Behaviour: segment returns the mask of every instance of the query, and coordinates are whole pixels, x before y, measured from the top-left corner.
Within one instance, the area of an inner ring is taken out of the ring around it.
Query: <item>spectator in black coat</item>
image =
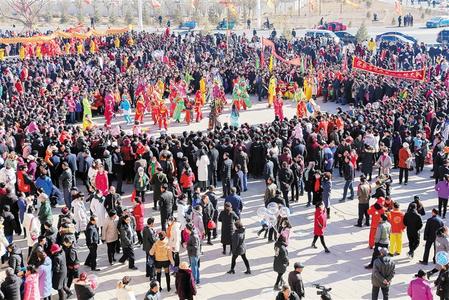
[[[224,205],[224,210],[220,212],[218,219],[222,224],[221,229],[221,241],[223,248],[223,254],[226,254],[226,246],[229,245],[231,246],[232,240],[232,236],[234,232],[234,223],[240,218],[232,211],[232,207],[231,203],[227,202]],[[231,249],[230,252],[232,252]]]
[[[15,300],[21,300],[21,294],[20,289],[22,281],[14,272],[15,271],[11,268],[7,268],[5,271],[6,276],[4,281],[1,284],[0,289],[3,296],[4,297],[0,299]]]
[[[299,300],[301,299],[296,292],[292,291],[291,290],[287,285],[283,285],[281,289],[281,291],[279,291],[275,299],[276,300]]]
[[[301,274],[304,267],[305,266],[301,263],[297,262],[294,265],[294,270],[289,273],[288,279],[288,283],[290,287],[290,289],[298,295],[299,299],[305,298],[305,291],[303,282]]]
[[[154,218],[151,217],[147,219],[147,226],[144,228],[143,233],[143,251],[145,252],[146,256],[146,277],[149,277],[151,281],[152,280],[153,280],[155,275],[154,264],[154,257],[149,258],[149,252],[153,245],[156,241],[157,240],[157,236],[156,232],[154,228]]]
[[[3,208],[2,217],[3,218],[4,234],[9,243],[12,243],[15,226],[15,220],[14,216],[10,211],[10,206],[6,204]]]
[[[403,223],[406,228],[407,235],[409,242],[409,250],[408,254],[412,259],[415,251],[419,245],[420,241],[420,229],[422,228],[423,224],[421,217],[417,211],[417,207],[416,203],[410,203],[408,210],[405,214],[403,219]]]
[[[52,264],[52,288],[58,291],[59,299],[64,299],[69,298],[72,294],[70,290],[67,286],[67,266],[65,254],[62,249],[58,244],[53,244],[50,250],[51,254]]]
[[[163,231],[164,231],[166,230],[166,226],[167,220],[171,215],[172,217],[173,210],[173,206],[175,201],[174,196],[172,192],[168,190],[168,184],[163,183],[160,189],[161,193],[160,196],[159,201],[161,220],[161,226]]]
[[[16,275],[20,272],[22,267],[24,266],[22,253],[20,249],[16,244],[12,243],[8,245],[7,250],[9,253],[8,266],[13,269]]]
[[[232,254],[231,265],[231,269],[226,273],[231,274],[236,274],[234,269],[236,264],[236,260],[238,256],[241,256],[247,269],[244,273],[247,274],[251,274],[249,263],[246,257],[245,231],[245,229],[242,224],[240,220],[235,222],[236,229],[232,236],[232,241],[231,248]]]
[[[287,162],[285,161],[283,162],[282,163],[282,167],[280,171],[279,172],[279,183],[281,191],[282,191],[283,197],[286,203],[285,203],[288,208],[289,206],[288,195],[292,184],[294,180],[294,175]]]
[[[419,263],[426,265],[428,264],[429,253],[432,246],[434,246],[434,253],[433,260],[435,264],[435,245],[436,233],[438,229],[444,226],[444,222],[442,220],[438,215],[438,210],[436,209],[432,209],[432,217],[431,217],[427,220],[424,232],[424,240],[426,241],[424,254],[423,256],[423,260]]]
[[[99,271],[99,269],[97,269],[97,251],[98,245],[100,241],[100,237],[98,228],[96,224],[96,217],[92,216],[86,228],[85,234],[86,236],[86,244],[89,249],[89,253],[86,259],[85,264],[85,265],[90,267],[94,271]]]
[[[229,153],[225,152],[223,155],[223,160],[221,173],[221,177],[223,189],[223,195],[222,197],[224,198],[230,194],[231,185],[232,173],[232,167],[233,163],[231,159],[229,157]]]

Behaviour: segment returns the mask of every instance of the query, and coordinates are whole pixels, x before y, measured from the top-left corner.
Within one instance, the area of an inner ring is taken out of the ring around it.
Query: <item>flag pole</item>
[[[138,0],[138,20],[139,30],[142,31],[143,31],[143,0]]]

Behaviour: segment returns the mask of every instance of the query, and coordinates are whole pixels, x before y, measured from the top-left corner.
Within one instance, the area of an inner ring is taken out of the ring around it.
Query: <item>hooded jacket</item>
[[[288,251],[286,245],[287,244],[283,241],[277,240],[274,246],[275,253],[274,257],[273,268],[274,271],[281,274],[285,273],[287,268],[289,264]]]
[[[194,278],[190,269],[178,269],[180,270],[176,273],[175,284],[176,289],[179,299],[193,299],[193,296],[195,296],[197,292],[196,289]]]
[[[168,239],[166,238],[162,240],[157,240],[153,246],[150,251],[150,255],[154,256],[156,261],[162,262],[165,261],[171,261],[171,258],[172,254],[170,248],[168,244]]]

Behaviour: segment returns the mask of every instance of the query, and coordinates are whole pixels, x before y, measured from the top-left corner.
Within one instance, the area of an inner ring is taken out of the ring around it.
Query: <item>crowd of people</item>
[[[375,45],[372,41],[347,47],[318,39],[271,37],[278,55],[286,58],[301,57],[301,66],[268,62],[269,50],[260,47],[259,37],[231,34],[228,41],[223,35],[171,34],[168,29],[164,34],[131,32],[115,37],[101,37],[89,48],[92,41],[57,41],[68,53],[55,56],[12,58],[0,62],[0,208],[3,220],[0,233],[2,261],[7,262],[6,277],[0,288],[5,299],[49,299],[54,288],[61,299],[70,298],[72,283],[78,299],[93,299],[97,283],[97,251],[106,245],[109,263],[126,262],[131,270],[143,267],[151,283],[145,299],[159,299],[161,289],[172,290],[171,276],[175,278],[174,287],[180,299],[192,299],[200,282],[200,260],[213,258],[201,253],[219,237],[225,254],[231,254],[230,274],[235,274],[237,257],[241,256],[246,268],[245,274],[251,275],[251,260],[246,255],[245,226],[240,219],[244,209],[249,177],[265,179],[266,186],[260,234],[274,243],[274,290],[280,291],[276,299],[300,299],[306,297],[301,276],[304,265],[296,261],[285,282],[284,277],[289,265],[288,247],[293,224],[289,218],[291,206],[306,194],[306,206],[315,206],[312,248],[319,238],[326,254],[330,252],[324,238],[331,211],[334,176],[341,176],[345,181],[341,202],[357,198],[359,202],[357,227],[370,226],[369,245],[373,250],[372,261],[366,267],[373,270],[373,300],[382,291],[386,300],[394,277],[395,263],[391,257],[402,253],[402,232],[406,230],[411,260],[420,242],[420,231],[425,211],[417,195],[404,214],[391,191],[393,180],[392,169],[399,169],[398,183],[407,185],[410,171],[422,172],[426,162],[432,164],[439,209],[434,209],[424,229],[425,251],[422,263],[427,266],[431,248],[435,245],[437,251],[447,251],[448,237],[444,222],[449,194],[449,124],[447,96],[448,76],[447,49],[432,50],[418,45]],[[426,67],[428,80],[422,83],[353,71],[350,64],[354,55],[380,66],[397,69]],[[430,284],[423,278],[438,272],[437,289],[443,300],[449,293],[449,273],[447,263],[427,272],[420,271],[407,290],[412,299],[431,299]],[[273,107],[276,117],[272,123],[253,125],[238,122],[239,110],[251,109],[250,94],[260,101],[267,98],[268,109]],[[185,131],[182,135],[169,134],[169,121],[190,123],[201,120],[206,104],[210,106],[208,132]],[[117,285],[117,299],[134,299],[130,277],[124,277]],[[350,106],[333,113],[320,111],[317,99],[336,102]],[[91,276],[80,271],[79,247],[87,247],[89,254],[84,264],[92,270]],[[288,119],[283,113],[283,101],[293,101],[297,108],[296,116]],[[150,195],[154,212],[160,216],[160,228],[154,217],[146,217],[144,205]],[[135,265],[135,249],[138,243],[146,254],[145,266]],[[148,117],[161,129],[160,136],[141,127]],[[219,122],[224,105],[232,105],[231,122]],[[126,207],[121,198],[130,185],[133,208]],[[28,254],[23,254],[19,245],[22,234],[26,239]],[[116,127],[111,120],[122,113],[125,121]],[[92,121],[94,114],[104,115],[105,125]],[[361,171],[359,185],[354,188],[356,171]]]

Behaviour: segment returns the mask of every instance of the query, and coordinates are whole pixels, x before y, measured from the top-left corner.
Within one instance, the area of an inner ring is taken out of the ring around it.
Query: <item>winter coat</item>
[[[444,226],[444,224],[442,220],[439,216],[432,216],[427,220],[424,232],[424,240],[427,241],[435,241],[436,237],[436,231],[443,226]]]
[[[168,244],[172,252],[178,253],[180,249],[181,241],[181,232],[180,223],[176,222],[169,226],[170,231],[167,230]]]
[[[275,252],[273,266],[273,270],[278,273],[282,274],[285,273],[289,264],[288,251],[285,242],[282,242],[278,240],[275,244],[274,247]]]
[[[39,287],[39,274],[37,273],[33,273],[35,274],[30,274],[26,275],[25,279],[24,288],[24,295],[23,300],[39,300],[41,299]]]
[[[39,281],[39,293],[42,298],[44,298],[50,296],[52,292],[52,263],[50,257],[47,256],[42,264],[38,267]]]
[[[107,243],[109,243],[114,242],[118,240],[118,231],[117,227],[119,219],[116,215],[114,218],[109,217],[107,218],[104,226],[102,232],[102,240],[103,240]]]
[[[26,213],[24,216],[23,226],[26,230],[27,234],[27,245],[28,247],[32,247],[37,240],[37,239],[40,234],[40,223],[38,217],[37,217],[32,214]],[[36,237],[33,241],[32,237]]]
[[[304,296],[305,298],[305,291],[303,282],[302,278],[301,273],[295,271],[291,271],[288,276],[288,283],[292,291],[297,293],[299,297],[303,298]]]
[[[106,171],[102,171],[104,172],[97,172],[97,173],[95,177],[95,187],[102,192],[103,197],[104,196],[108,195],[109,184],[108,179],[108,175]]]
[[[399,168],[408,168],[407,161],[411,156],[411,155],[410,151],[405,149],[406,148],[401,148],[399,151],[399,162],[398,164]]]
[[[67,274],[67,267],[65,253],[62,251],[59,252],[54,254],[52,258],[52,285],[53,289],[57,290],[62,289],[65,285]]]
[[[391,226],[389,222],[381,220],[376,230],[375,237],[374,239],[375,243],[385,244],[389,244],[391,231]]]
[[[381,155],[378,160],[377,159],[376,165],[378,165],[380,169],[380,173],[382,174],[389,175],[390,173],[390,171],[393,166],[391,157],[389,155],[383,156],[385,155]]]
[[[324,178],[321,182],[322,192],[322,200],[324,204],[324,205],[327,209],[330,205],[330,202],[332,186],[332,181],[330,180],[324,180]]]
[[[172,260],[172,253],[168,244],[168,239],[165,238],[164,240],[157,240],[154,244],[150,250],[150,255],[154,256],[155,260],[159,262],[170,261]]]
[[[419,234],[419,230],[422,228],[423,224],[421,217],[417,212],[416,210],[410,210],[405,213],[404,217],[403,222],[406,227],[408,235],[409,234]]]
[[[21,300],[21,292],[20,290],[22,281],[21,278],[20,278],[15,275],[11,275],[13,276],[7,276],[0,286],[1,293],[3,294],[4,298],[4,299],[11,300]]]
[[[324,232],[326,228],[327,224],[327,220],[326,211],[323,209],[322,211],[320,208],[316,208],[314,216],[314,235],[320,236],[324,235]]]
[[[176,276],[175,281],[175,285],[178,296],[178,298],[183,300],[186,299],[193,299],[193,296],[195,296],[197,291],[196,290],[195,282],[194,278],[190,269],[185,270],[183,269],[179,269],[175,276]]]
[[[119,230],[120,234],[120,238],[121,246],[124,248],[129,248],[133,246],[134,240],[134,235],[133,230],[131,227],[131,223],[129,224],[123,223],[122,225],[121,223]]]
[[[88,223],[89,223],[89,219],[87,213],[83,200],[80,199],[82,198],[78,198],[73,201],[72,202],[73,214],[75,222],[76,232],[81,232],[85,231]]]
[[[144,225],[144,206],[141,202],[140,204],[138,204],[134,207],[133,214],[136,220],[136,231],[139,232],[143,231]]]
[[[362,184],[359,184],[359,185],[357,189],[357,195],[359,203],[360,204],[369,204],[369,201],[371,192],[371,188],[369,183],[367,182]]]
[[[437,193],[439,198],[449,199],[449,182],[448,182],[444,180],[443,181],[439,181],[435,186],[435,190]]]
[[[243,203],[241,197],[235,194],[230,194],[225,198],[225,202],[227,202],[231,203],[232,207],[232,209],[240,218],[240,213],[243,208]]]
[[[195,228],[198,234],[201,239],[204,237],[205,233],[205,229],[203,219],[203,215],[199,211],[193,210],[192,215],[191,221]]]
[[[179,182],[182,188],[191,188],[193,185],[195,181],[195,176],[193,172],[191,171],[188,172],[184,171],[183,171],[181,176]]]
[[[201,252],[201,243],[200,239],[196,230],[194,229],[191,233],[187,242],[187,248],[188,256],[191,257],[199,257]]]
[[[310,192],[313,191],[314,187],[313,185],[315,176],[314,177],[315,171],[316,170],[307,168],[304,171],[303,176],[304,184],[304,188],[306,192]]]
[[[46,222],[52,223],[52,213],[49,200],[42,202],[39,210],[38,215],[40,223],[43,224]]]
[[[395,273],[395,263],[390,257],[386,256],[381,256],[376,259],[373,264],[373,268],[371,280],[374,287],[386,287],[386,286],[383,282],[385,279],[390,282],[393,278]]]
[[[78,300],[94,300],[95,292],[91,285],[91,282],[87,281],[80,281],[79,279],[75,279],[74,282],[74,287],[76,295]]]
[[[374,150],[366,150],[362,152],[360,157],[361,167],[361,172],[364,174],[370,174],[373,172],[374,158]]]
[[[232,241],[231,246],[232,254],[235,255],[242,255],[246,253],[245,233],[245,228],[239,228],[234,231],[232,235]]]
[[[425,279],[421,278],[418,277],[410,282],[408,288],[408,294],[411,299],[412,300],[432,300],[433,298],[432,289],[430,284]]]
[[[205,154],[203,154],[197,161],[196,163],[198,175],[198,181],[207,181],[208,179],[208,167],[210,163],[208,156]]]
[[[146,253],[148,253],[156,241],[157,237],[155,230],[152,228],[150,228],[147,226],[146,225],[143,231],[143,251]]]
[[[294,179],[294,175],[292,171],[287,167],[288,168],[281,168],[278,175],[280,184],[280,189],[283,191],[289,191]]]
[[[148,185],[150,180],[149,181],[149,177],[145,174],[144,173],[142,177],[137,174],[136,175],[134,179],[134,188],[138,191],[143,192],[141,191],[146,191]]]
[[[86,238],[86,245],[89,247],[94,244],[99,244],[100,240],[99,234],[99,230],[97,226],[89,222],[85,232]]]
[[[159,202],[161,215],[163,215],[167,217],[173,214],[174,197],[173,193],[169,191],[166,191],[160,194]]]
[[[231,245],[233,233],[234,231],[234,223],[239,219],[237,215],[232,211],[229,213],[225,210],[220,212],[218,219],[218,221],[222,223],[221,228],[221,243],[224,245]]]
[[[93,215],[97,216],[97,226],[99,227],[103,227],[105,223],[107,215],[106,214],[106,208],[104,207],[104,198],[100,198],[103,199],[101,203],[99,198],[94,196],[91,201],[90,209]]]
[[[21,271],[20,270],[24,263],[23,262],[23,257],[21,251],[17,246],[18,245],[14,244],[12,251],[9,255],[8,262],[8,266],[12,268],[13,269],[15,274],[17,274]]]

